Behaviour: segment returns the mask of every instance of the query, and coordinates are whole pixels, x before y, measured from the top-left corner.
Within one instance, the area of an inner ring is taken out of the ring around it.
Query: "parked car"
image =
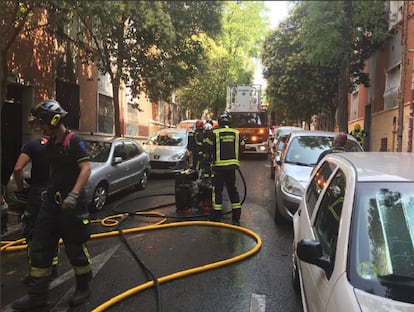
[[[315,169],[298,209],[293,218],[293,231],[292,278],[296,289],[300,289],[304,311],[315,312],[323,311],[330,312],[377,311],[375,312],[396,311],[406,312],[414,310],[414,155],[410,153],[365,152],[363,153],[345,153],[329,154]]]
[[[280,153],[288,137],[288,134],[284,135],[281,135],[272,145],[270,151],[270,178],[274,180],[275,174],[275,168],[277,163],[280,159]]]
[[[198,119],[193,119],[191,120],[183,120],[178,124],[178,128],[180,128],[190,130],[195,130],[196,126],[196,121],[197,123]]]
[[[283,143],[279,141],[279,137],[284,137],[289,135],[291,131],[296,130],[302,130],[304,129],[299,127],[293,126],[281,126],[273,130],[272,139],[270,143],[269,142],[269,147],[270,157],[272,161],[273,151],[275,148],[276,143],[280,144]],[[274,179],[274,163],[273,165],[271,160],[271,178]]]
[[[180,128],[166,128],[160,130],[146,142],[144,144],[144,148],[150,156],[151,172],[158,174],[167,174],[172,173],[177,170],[188,168],[189,164],[188,140],[189,134],[191,130]]]
[[[319,156],[321,152],[332,147],[333,142],[336,132],[322,131],[299,130],[292,130],[280,154],[280,159],[276,161],[275,172],[275,221],[280,222],[283,220],[291,221],[293,216],[297,209],[305,187],[309,180],[313,168],[316,164]],[[363,151],[361,147],[353,136],[348,135],[348,141],[346,147],[347,151]]]
[[[130,139],[92,136],[82,136],[85,141],[88,153],[91,159],[91,173],[87,183],[84,188],[90,211],[98,211],[103,208],[109,196],[133,186],[139,189],[145,189],[147,185],[148,176],[151,170],[149,156],[140,144]],[[26,181],[30,181],[31,162],[24,168],[23,173]],[[8,190],[9,194],[17,189],[12,176],[8,185]],[[8,199],[13,203],[14,197],[9,195]],[[25,204],[20,201],[14,204]]]
[[[130,139],[122,138],[110,138],[84,137],[89,155],[91,159],[91,174],[85,188],[86,195],[91,209],[93,211],[101,210],[105,204],[108,197],[127,188],[134,186],[139,190],[145,189],[147,185],[148,176],[151,170],[149,154],[143,148],[141,144]]]
[[[291,134],[289,133],[293,130],[302,130],[304,129],[296,126],[280,126],[275,130],[274,137],[274,142],[281,136]]]

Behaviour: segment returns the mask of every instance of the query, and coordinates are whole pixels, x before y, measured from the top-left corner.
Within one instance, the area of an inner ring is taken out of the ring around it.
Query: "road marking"
[[[250,312],[265,312],[266,306],[266,296],[264,295],[257,294],[253,293],[251,297]]]
[[[98,273],[115,252],[119,248],[120,244],[119,244],[106,251],[98,255],[92,259],[93,268],[92,272],[94,277]],[[51,307],[50,312],[65,312],[69,310],[67,303],[69,299],[73,294],[75,290],[75,285],[69,288],[68,290],[55,305]],[[50,284],[49,290],[61,284],[62,282],[57,281],[56,285],[52,285],[56,280],[56,279]],[[64,274],[69,276],[70,279],[73,276],[72,269]],[[66,278],[64,281],[68,280]]]
[[[117,243],[117,245],[108,250],[92,258],[93,270],[93,276],[95,276],[101,269],[104,265],[111,257],[119,247],[121,245]],[[51,306],[50,312],[65,312],[69,310],[69,308],[67,305],[67,299],[74,291],[74,286],[72,286],[52,308]],[[71,268],[70,270],[61,275],[50,283],[49,290],[50,290],[60,285],[68,280],[73,277],[73,271]],[[11,312],[16,311],[10,307],[15,302],[13,302],[3,308],[1,312]]]

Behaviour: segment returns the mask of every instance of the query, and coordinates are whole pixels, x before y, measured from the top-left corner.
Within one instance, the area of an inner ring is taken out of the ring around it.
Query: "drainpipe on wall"
[[[412,153],[413,147],[413,134],[414,130],[413,128],[414,124],[413,120],[414,108],[414,57],[412,57],[411,60],[411,64],[412,69],[411,76],[411,99],[409,107],[408,133],[407,152],[408,152]],[[407,52],[410,53],[414,53],[414,49],[412,48],[407,48]],[[413,16],[411,15],[410,17],[407,12],[407,20]]]
[[[397,152],[402,152],[402,146],[404,118],[405,91],[406,74],[407,66],[407,41],[408,33],[407,35],[408,29],[408,12],[409,8],[408,6],[408,2],[403,2],[403,31],[401,40],[402,42],[402,51],[401,64],[402,66],[400,74],[400,84],[398,109],[399,115],[398,125],[397,148]]]

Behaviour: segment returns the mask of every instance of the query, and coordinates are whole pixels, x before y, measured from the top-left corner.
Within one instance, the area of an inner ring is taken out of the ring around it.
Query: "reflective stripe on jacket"
[[[213,148],[213,164],[215,167],[240,166],[239,156],[240,146],[240,134],[238,130],[230,128],[227,125],[223,128],[217,128],[212,131],[212,136],[204,141]]]

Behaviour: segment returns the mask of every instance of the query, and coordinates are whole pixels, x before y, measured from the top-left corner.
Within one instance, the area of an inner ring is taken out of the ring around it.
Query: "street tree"
[[[369,78],[365,70],[365,62],[382,44],[386,34],[385,1],[347,1],[303,1],[298,3],[307,13],[302,25],[300,35],[305,52],[306,59],[312,64],[330,66],[340,65],[337,73],[338,81],[337,123],[339,131],[347,132],[348,117],[347,113],[348,97],[349,92],[359,84],[369,85]]]
[[[262,1],[225,1],[221,21],[222,29],[221,33],[215,38],[202,38],[202,42],[206,49],[210,50],[207,55],[209,59],[204,62],[204,66],[199,68],[197,76],[190,81],[189,85],[179,91],[180,97],[184,103],[195,103],[192,107],[196,116],[200,116],[201,112],[205,109],[216,115],[221,111],[225,109],[226,91],[228,86],[252,83],[254,76],[254,66],[253,59],[258,56],[260,49],[260,43],[270,26],[269,18],[266,14],[268,11]]]
[[[172,2],[150,1],[121,1],[79,2],[79,8],[73,12],[80,20],[83,26],[82,31],[92,42],[78,41],[83,50],[87,52],[87,60],[95,62],[101,72],[110,76],[113,92],[115,127],[115,135],[121,135],[120,122],[119,88],[123,82],[130,89],[132,97],[138,97],[141,92],[145,92],[152,101],[167,99],[173,89],[184,84],[193,75],[197,65],[197,57],[202,54],[198,44],[192,37],[206,29],[214,33],[219,26],[217,15],[220,11],[220,3],[212,2],[210,8],[204,3],[193,1]],[[208,16],[212,22],[208,22]]]
[[[44,8],[47,2],[47,1],[6,1],[1,1],[0,8],[0,52],[1,68],[0,72],[1,88],[1,108],[3,107],[7,94],[7,88],[9,76],[11,75],[11,70],[9,67],[10,51],[21,35],[26,34],[26,36],[30,35],[34,30],[51,26],[48,22],[40,23],[36,20],[33,19],[34,14]]]
[[[337,80],[335,67],[312,64],[307,61],[300,36],[300,30],[306,14],[302,7],[296,6],[286,20],[279,24],[278,28],[268,34],[263,42],[261,57],[264,68],[263,75],[267,81],[266,98],[270,106],[276,113],[277,118],[279,122],[284,121],[290,123],[303,120],[310,121],[312,115],[317,114],[323,114],[331,117],[332,121],[335,109],[332,99],[336,96],[336,90]]]

